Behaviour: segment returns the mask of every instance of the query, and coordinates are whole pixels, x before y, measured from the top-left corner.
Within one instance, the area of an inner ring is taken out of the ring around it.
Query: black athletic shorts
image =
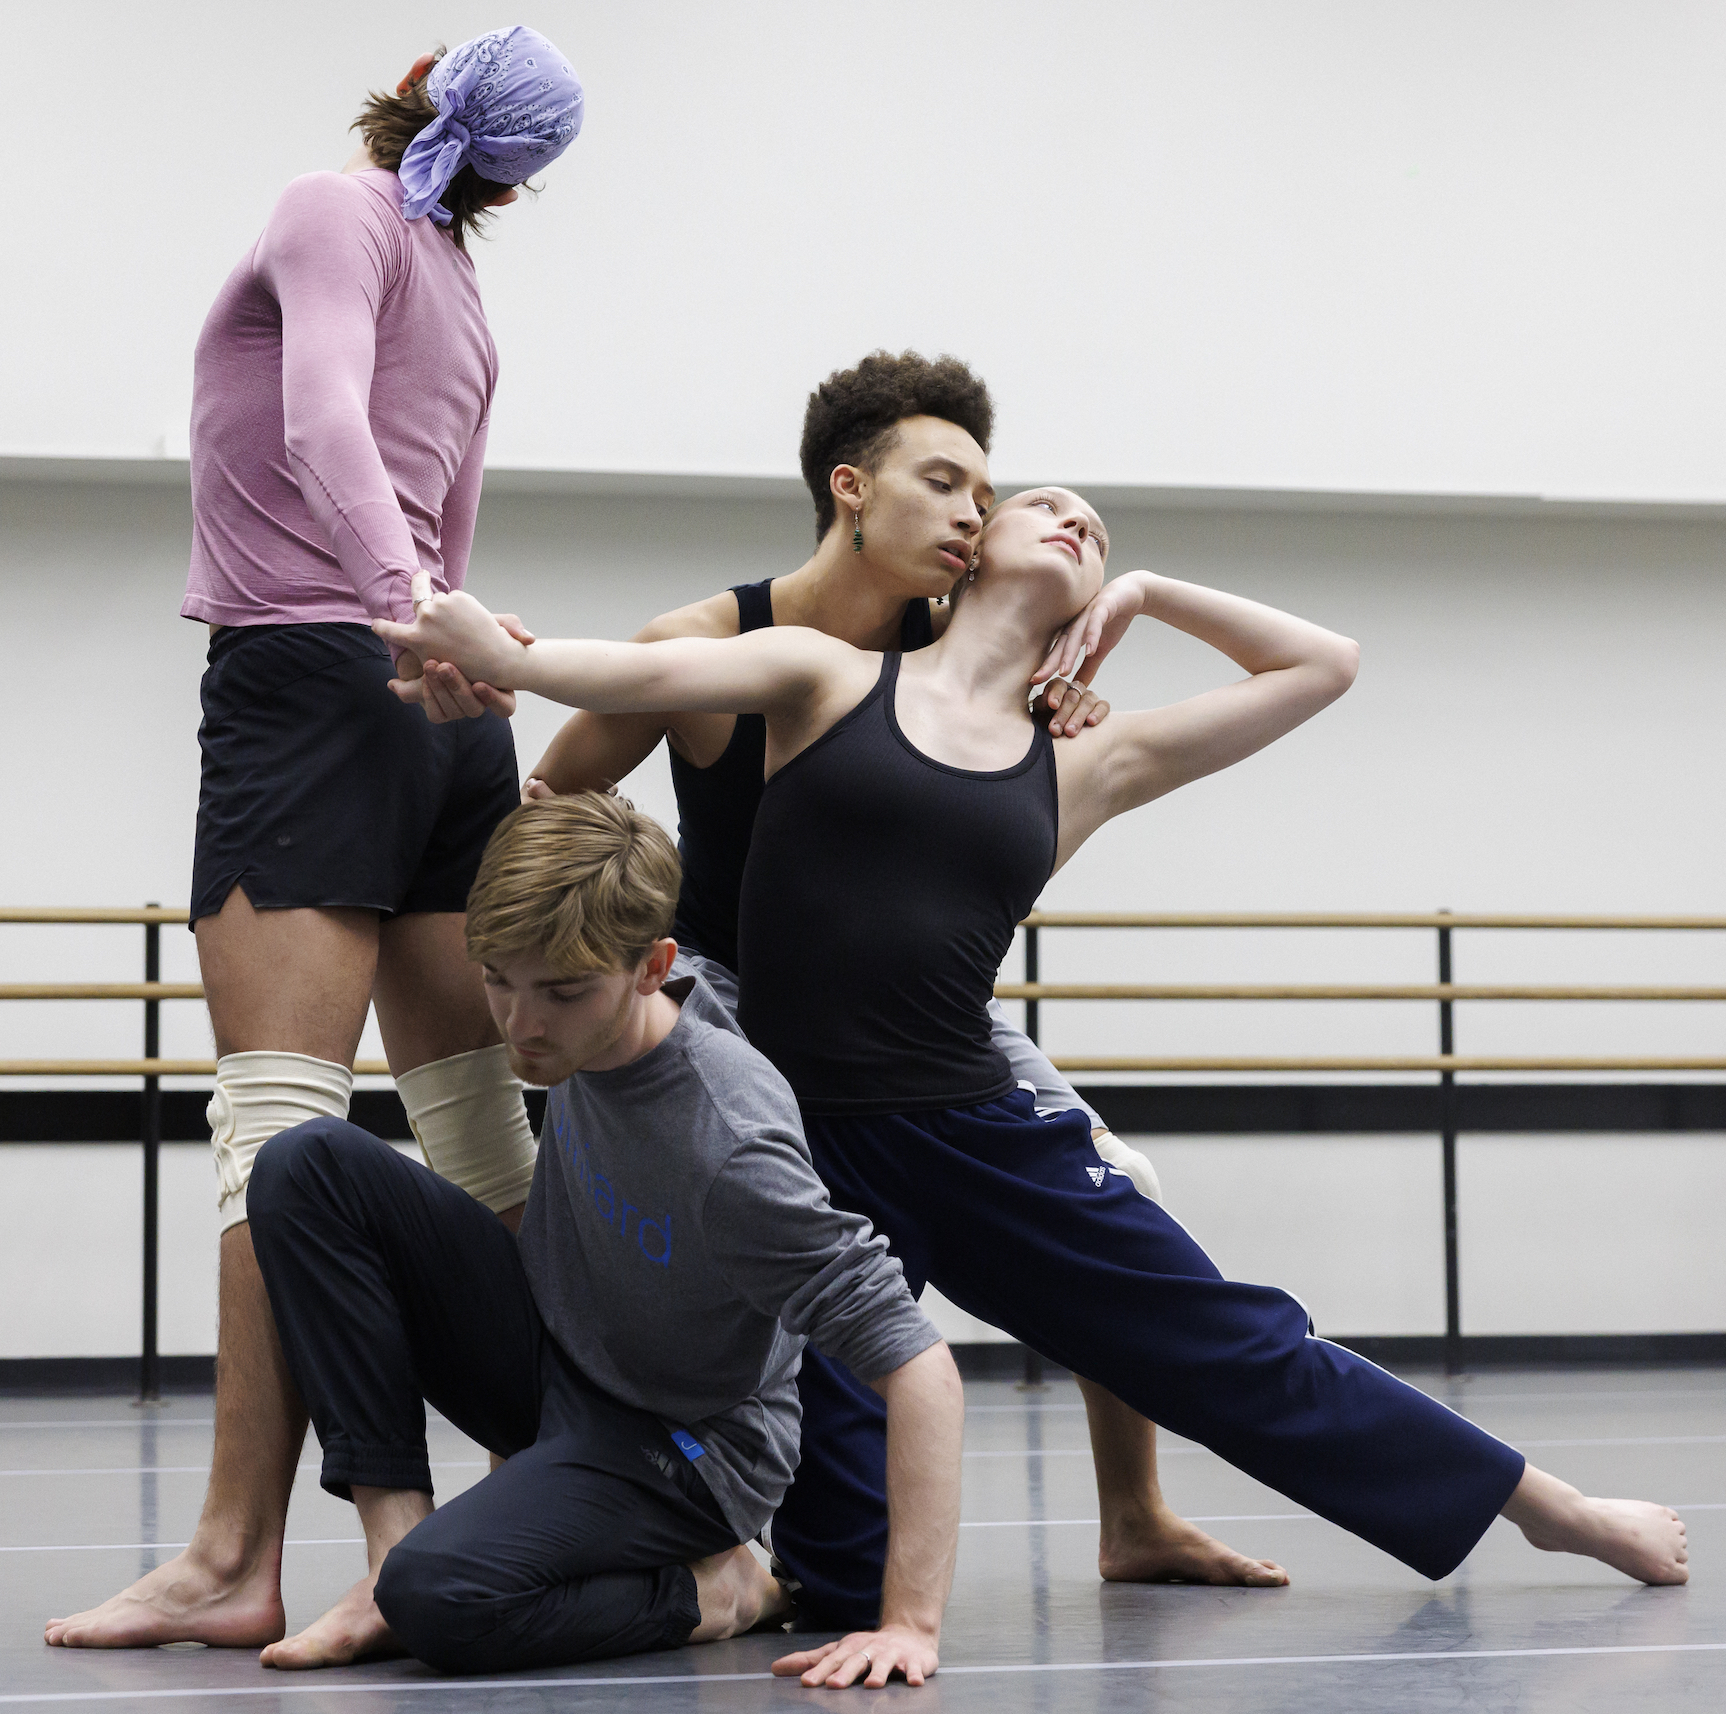
[[[386,687],[394,673],[388,649],[367,627],[350,622],[221,628],[212,638],[201,688],[201,781],[193,866],[191,920],[218,913],[237,884],[256,908],[359,907],[386,913],[462,912],[487,839],[520,798],[512,727],[494,716],[433,725],[419,708],[400,703]]]

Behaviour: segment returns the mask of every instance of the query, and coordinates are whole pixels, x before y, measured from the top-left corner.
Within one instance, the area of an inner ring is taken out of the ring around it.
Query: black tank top
[[[683,873],[672,935],[682,949],[706,955],[735,972],[738,966],[738,911],[746,858],[764,782],[766,731],[763,715],[741,714],[726,750],[708,768],[697,767],[668,746],[672,779],[679,809],[679,849]],[[769,580],[732,588],[738,603],[740,633],[774,625]],[[907,605],[901,624],[900,647],[909,652],[926,646],[934,640],[927,601],[917,600]]]
[[[1058,818],[1053,740],[1042,721],[1028,722],[1029,750],[1012,768],[979,772],[948,766],[922,755],[899,729],[894,698],[901,656],[889,653],[869,696],[766,784],[745,874],[740,916],[740,1025],[812,1112],[893,1112],[968,1105],[997,1098],[1016,1087],[1007,1059],[992,1046],[987,1008],[999,966],[1055,865]]]

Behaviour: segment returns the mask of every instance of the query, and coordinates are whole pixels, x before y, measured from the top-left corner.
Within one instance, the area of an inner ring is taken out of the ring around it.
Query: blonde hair
[[[671,929],[681,878],[679,858],[664,828],[626,799],[591,791],[521,804],[497,826],[485,850],[467,903],[466,938],[469,959],[493,963],[539,951],[554,969],[571,977],[633,969]]]

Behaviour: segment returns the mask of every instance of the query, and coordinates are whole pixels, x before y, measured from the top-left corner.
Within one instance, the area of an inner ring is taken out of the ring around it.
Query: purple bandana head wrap
[[[582,123],[583,95],[579,81],[559,50],[532,28],[517,26],[472,38],[446,55],[430,72],[424,88],[440,115],[412,140],[397,169],[404,189],[403,216],[410,221],[426,215],[446,226],[452,217],[438,202],[460,167],[471,164],[481,177],[503,185],[516,185],[557,158],[575,138]]]

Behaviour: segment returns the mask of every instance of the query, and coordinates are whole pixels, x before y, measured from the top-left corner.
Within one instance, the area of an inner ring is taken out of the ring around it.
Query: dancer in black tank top
[[[1340,696],[1353,680],[1358,650],[1344,638],[1252,602],[1137,571],[1103,587],[1104,534],[1094,511],[1060,489],[1021,494],[991,515],[978,570],[940,644],[899,662],[893,703],[880,693],[895,677],[881,658],[811,632],[777,628],[719,642],[517,644],[467,595],[436,596],[412,627],[379,626],[386,639],[489,680],[593,707],[705,706],[766,713],[769,784],[746,879],[741,952],[749,1027],[798,1092],[812,1156],[837,1205],[865,1214],[890,1240],[912,1282],[932,1282],[949,1298],[1298,1502],[1435,1578],[1454,1570],[1501,1511],[1539,1545],[1590,1554],[1650,1584],[1686,1580],[1683,1525],[1656,1504],[1588,1500],[1436,1401],[1312,1332],[1298,1300],[1273,1288],[1227,1281],[1177,1222],[1096,1163],[1080,1118],[1041,1118],[1021,1091],[977,1100],[978,1062],[956,1066],[944,1092],[916,1040],[946,1006],[970,1006],[973,1023],[1025,898],[1107,820],[1262,749]],[[1116,716],[1055,755],[1055,839],[1031,800],[1032,720],[1012,717],[1026,672],[1069,669],[1080,648],[1107,651],[1140,613],[1216,645],[1250,676],[1167,709]],[[842,1401],[827,1418],[805,1398],[804,1442],[842,1444],[854,1479],[829,1492],[792,1492],[774,1524],[774,1545],[840,1623],[864,1624],[880,1591],[868,1515],[885,1502],[855,1475],[878,1470],[879,1427]],[[843,1019],[818,1007],[810,939],[843,918],[855,1009]],[[940,900],[951,944],[938,954],[880,901],[890,883]],[[767,819],[778,796],[845,825],[815,847],[800,816],[781,829]],[[871,1106],[881,1076],[918,1091],[889,1111]]]
[[[907,739],[894,710],[901,655],[883,655],[878,681],[858,705],[774,775],[762,799],[742,899],[739,1023],[794,1087],[805,1113],[898,1112],[997,1100],[1017,1087],[1011,1067],[991,1041],[987,1013],[996,971],[1055,864],[1058,806],[1053,740],[1041,724],[1023,723],[1029,746],[1021,760],[999,770],[975,771],[933,761]],[[819,938],[823,980],[811,984],[801,950]],[[837,892],[807,886],[809,873],[843,879]]]
[[[738,904],[756,813],[765,784],[766,724],[760,714],[737,714],[731,738],[717,760],[702,768],[688,759],[674,746],[668,747],[668,759],[679,808],[679,850],[683,874],[673,933],[681,948],[737,971]],[[740,635],[774,625],[770,580],[733,587]],[[899,640],[901,650],[922,649],[934,640],[927,601],[907,603],[900,625]]]

